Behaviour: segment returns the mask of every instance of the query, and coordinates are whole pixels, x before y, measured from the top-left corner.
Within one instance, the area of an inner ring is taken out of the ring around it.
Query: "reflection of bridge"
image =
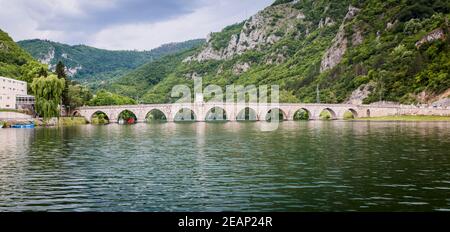
[[[346,112],[352,113],[355,118],[362,117],[377,117],[399,115],[431,115],[450,116],[450,108],[421,108],[412,106],[362,105],[334,104],[272,104],[244,103],[240,104],[224,103],[198,103],[178,104],[174,104],[134,105],[115,106],[81,107],[74,111],[74,114],[82,116],[91,121],[94,114],[101,112],[105,114],[111,122],[117,122],[121,113],[127,110],[130,111],[136,115],[138,122],[144,122],[150,112],[157,110],[163,113],[169,122],[174,121],[177,115],[184,110],[192,111],[196,121],[205,121],[208,114],[214,109],[222,109],[227,120],[232,121],[236,121],[238,115],[239,115],[248,108],[247,112],[252,111],[256,120],[265,120],[270,111],[278,108],[283,115],[283,120],[294,120],[294,115],[301,110],[307,111],[310,120],[315,120],[320,119],[320,116],[323,111],[328,111],[333,119],[343,119]]]

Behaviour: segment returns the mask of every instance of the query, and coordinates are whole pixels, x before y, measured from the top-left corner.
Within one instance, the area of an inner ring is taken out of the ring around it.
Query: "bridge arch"
[[[294,121],[309,120],[311,119],[312,115],[311,111],[305,108],[301,108],[295,111],[294,110],[293,119]]]
[[[148,122],[167,122],[168,118],[168,117],[162,110],[158,109],[151,109],[150,112],[149,110],[145,116],[145,121]]]
[[[259,119],[258,114],[257,116],[257,111],[250,107],[246,107],[242,109],[241,109],[236,116],[236,120],[239,121],[258,121]]]
[[[188,108],[182,108],[175,114],[174,119],[175,122],[192,122],[197,120],[197,117],[194,111]]]
[[[366,117],[370,118],[371,117],[371,113],[370,109],[367,109],[366,113]]]
[[[282,109],[278,108],[273,108],[268,111],[267,112],[265,116],[265,120],[267,121],[271,121],[272,119],[277,117],[278,115],[278,119],[279,121],[283,121],[287,120],[287,115]]]
[[[108,124],[110,121],[110,116],[106,113],[102,111],[95,111],[90,117],[90,122],[94,124]]]
[[[347,110],[343,113],[342,118],[345,119],[353,119],[358,117],[358,113],[355,109],[351,108]]]
[[[207,112],[205,117],[205,121],[224,121],[228,120],[227,113],[225,109],[221,107],[215,106],[216,107],[211,107]]]
[[[335,120],[337,119],[337,115],[335,111],[333,109],[329,108],[327,108],[323,109],[320,113],[320,119],[323,120]]]
[[[77,110],[73,112],[71,116],[76,117],[81,117],[82,116],[80,112],[80,111]]]
[[[117,118],[117,122],[121,124],[133,124],[137,123],[138,118],[137,117],[137,116],[133,111],[126,109],[124,110],[123,110],[118,114],[116,118]]]

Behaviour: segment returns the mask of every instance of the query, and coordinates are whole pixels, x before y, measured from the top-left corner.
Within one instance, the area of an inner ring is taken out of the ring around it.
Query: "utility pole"
[[[316,91],[317,96],[316,97],[316,103],[319,104],[320,102],[320,95],[319,84],[317,84]]]

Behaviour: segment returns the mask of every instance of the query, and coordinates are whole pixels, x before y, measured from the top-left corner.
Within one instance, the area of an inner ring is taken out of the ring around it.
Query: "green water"
[[[450,210],[450,123],[319,122],[284,122],[275,132],[260,132],[260,123],[246,123],[140,124],[128,126],[113,125],[97,126],[88,125],[79,127],[26,129],[0,129],[0,211],[446,211]]]

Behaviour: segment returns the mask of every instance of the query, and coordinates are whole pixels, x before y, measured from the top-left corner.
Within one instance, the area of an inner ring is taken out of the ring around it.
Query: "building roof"
[[[28,83],[24,81],[11,78],[0,76],[0,79],[3,79],[10,80],[22,83],[26,83],[26,84]]]

